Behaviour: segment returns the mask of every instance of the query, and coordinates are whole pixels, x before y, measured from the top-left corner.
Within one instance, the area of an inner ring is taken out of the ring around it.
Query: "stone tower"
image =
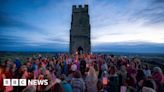
[[[88,5],[83,5],[85,6],[79,5],[80,6],[73,5],[72,8],[72,19],[71,23],[70,36],[70,53],[72,53],[73,54],[78,52],[79,53],[90,53],[91,49],[90,33],[90,23],[88,11]]]

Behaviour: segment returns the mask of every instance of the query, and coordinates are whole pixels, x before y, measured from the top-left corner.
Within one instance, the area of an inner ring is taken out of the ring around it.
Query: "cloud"
[[[128,2],[126,2],[126,4],[121,5],[115,1],[115,3],[107,3],[106,1],[99,3],[95,1],[96,3],[95,8],[91,7],[91,9],[94,9],[91,12],[91,27],[92,31],[91,34],[93,39],[92,40],[92,45],[94,45],[102,43],[123,42],[125,42],[130,41],[128,42],[134,41],[143,42],[141,41],[159,43],[163,43],[164,40],[162,35],[164,35],[164,26],[163,28],[164,23],[162,22],[164,17],[160,11],[164,8],[160,8],[163,4],[157,2],[154,4],[153,5],[154,0],[131,0]],[[153,7],[160,7],[158,8],[154,8],[150,10],[148,10],[151,4],[153,4],[152,6]],[[123,2],[127,1],[125,0],[121,1]]]
[[[1,35],[0,38],[0,51],[5,51],[3,50],[7,51],[5,50],[10,51],[18,51],[16,50],[21,51],[67,51],[68,47],[68,45],[64,43],[60,42],[56,40],[55,41],[51,40],[48,40],[44,42],[35,41],[27,39],[23,37],[15,35],[11,36],[10,34],[10,36],[6,35]]]
[[[1,29],[5,28],[18,28],[22,30],[31,30],[40,31],[41,32],[42,31],[43,33],[44,29],[37,27],[27,23],[20,20],[16,20],[12,18],[10,14],[3,12],[0,11],[0,27]],[[0,30],[0,32],[1,31],[3,30]]]
[[[119,42],[118,43],[116,42],[112,43],[107,43],[99,45],[93,46],[92,49],[93,52],[101,51],[104,52],[122,52],[137,53],[163,53],[164,51],[164,44],[158,44],[143,42],[123,42],[125,43]]]
[[[142,20],[140,19],[145,20],[145,24],[149,25],[150,23],[150,25],[153,24],[157,24],[158,25],[162,23],[163,25],[164,23],[164,0],[149,0],[147,1],[148,3],[147,7],[142,8],[144,9],[138,10],[135,12],[134,13],[132,17],[134,16],[136,20]]]
[[[13,47],[13,49],[17,48],[32,50],[40,50],[44,49],[51,50],[63,49],[67,50],[69,45],[69,33],[71,22],[71,10],[73,4],[84,4],[84,1],[80,0],[48,0],[50,1],[44,0],[21,0],[17,2],[8,0],[0,4],[0,19],[0,45],[7,49]],[[91,29],[91,38],[92,46],[97,47],[92,50],[97,49],[100,47],[104,47],[101,49],[108,47],[107,43],[115,44],[115,42],[119,43],[132,44],[127,42],[151,42],[155,44],[164,43],[164,39],[163,37],[164,33],[163,6],[163,0],[104,0],[89,0],[89,9]],[[99,44],[103,45],[105,46],[100,46]]]

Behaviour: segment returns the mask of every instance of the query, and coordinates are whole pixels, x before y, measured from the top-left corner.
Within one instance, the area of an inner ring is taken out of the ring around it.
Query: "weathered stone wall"
[[[70,53],[74,53],[79,49],[77,48],[82,47],[83,51],[83,53],[90,53],[91,48],[90,35],[90,23],[88,11],[88,5],[83,5],[85,6],[79,5],[80,6],[73,5],[72,10],[72,19],[71,23],[70,38]]]

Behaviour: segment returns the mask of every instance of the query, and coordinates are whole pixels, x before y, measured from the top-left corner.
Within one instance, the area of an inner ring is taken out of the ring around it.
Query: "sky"
[[[150,53],[155,52],[160,53],[164,53],[164,0],[0,0],[0,51],[69,51],[69,34],[71,23],[72,5],[80,5],[89,4],[89,10],[91,29],[91,39],[92,51],[106,51],[129,52],[146,52]]]

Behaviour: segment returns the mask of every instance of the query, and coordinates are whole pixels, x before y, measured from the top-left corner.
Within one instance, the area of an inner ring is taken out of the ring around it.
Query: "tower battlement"
[[[72,11],[76,13],[77,12],[88,12],[88,5],[73,5],[72,7]]]

